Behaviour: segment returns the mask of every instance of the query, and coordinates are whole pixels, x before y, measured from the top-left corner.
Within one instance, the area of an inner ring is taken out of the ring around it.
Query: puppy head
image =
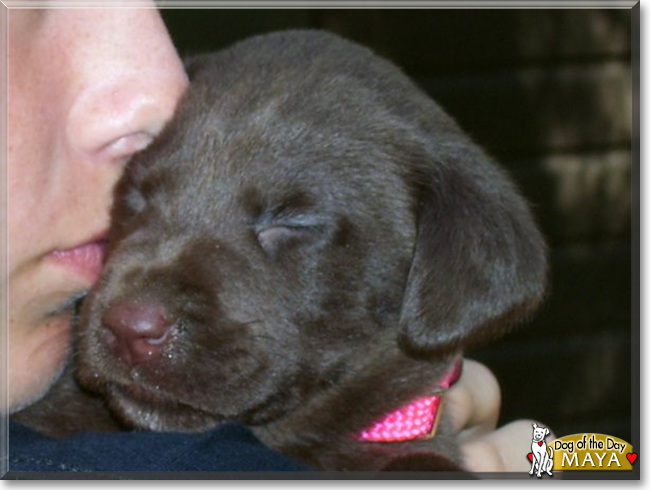
[[[535,423],[533,423],[533,436],[532,441],[535,442],[539,442],[543,441],[546,436],[550,433],[550,430],[547,428],[539,426]]]
[[[192,83],[176,117],[161,139],[132,162],[118,188],[107,266],[101,280],[84,306],[84,324],[80,332],[81,378],[87,384],[107,393],[116,410],[138,426],[154,429],[206,429],[227,418],[260,425],[290,412],[313,394],[345,382],[378,356],[404,355],[431,359],[499,334],[536,305],[542,295],[545,270],[544,245],[525,204],[507,180],[440,109],[393,66],[360,47],[324,33],[288,32],[250,39],[218,54],[196,58],[187,64]]]

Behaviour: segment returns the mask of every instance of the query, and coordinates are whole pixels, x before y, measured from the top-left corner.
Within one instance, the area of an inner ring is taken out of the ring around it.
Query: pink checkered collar
[[[432,394],[418,398],[411,402],[388,414],[368,428],[358,433],[357,439],[362,441],[379,442],[391,442],[404,441],[425,438],[434,438],[440,418],[438,415],[442,412],[443,396],[447,389],[459,379],[462,371],[462,358],[457,358],[453,363],[448,371],[439,382]]]

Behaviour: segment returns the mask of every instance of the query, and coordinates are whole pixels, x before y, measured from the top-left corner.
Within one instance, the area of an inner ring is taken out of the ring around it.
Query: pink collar
[[[370,427],[362,431],[356,438],[361,441],[384,442],[391,442],[412,440],[422,438],[434,438],[440,417],[437,417],[442,410],[443,396],[447,389],[459,379],[462,371],[462,358],[458,357],[437,385],[435,391],[430,395],[421,397],[398,409],[388,414]]]

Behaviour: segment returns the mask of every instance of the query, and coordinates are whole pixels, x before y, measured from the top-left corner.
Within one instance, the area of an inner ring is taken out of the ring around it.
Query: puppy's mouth
[[[189,405],[184,404],[173,398],[168,395],[162,393],[158,390],[153,390],[136,383],[132,383],[130,384],[121,386],[119,385],[114,387],[112,391],[119,396],[130,398],[140,402],[156,406],[177,405],[184,405],[190,408],[194,408]]]
[[[214,412],[214,407],[207,409],[200,405],[165,392],[157,387],[148,387],[137,382],[133,382],[126,384],[113,384],[105,387],[112,409],[130,424],[143,429],[158,431],[178,430],[192,432],[209,430],[226,421],[238,421],[252,425],[258,425],[267,423],[281,416],[287,410],[286,399],[276,393],[270,393],[267,397],[257,400],[252,406],[236,408],[232,406],[220,413]]]
[[[132,383],[125,385],[114,384],[108,388],[109,399],[113,408],[129,422],[141,428],[160,431],[167,430],[200,431],[214,427],[224,419],[197,406],[174,397],[157,389],[148,388],[138,383]]]

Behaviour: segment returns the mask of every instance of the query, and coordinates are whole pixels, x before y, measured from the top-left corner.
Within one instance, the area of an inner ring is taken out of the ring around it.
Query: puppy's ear
[[[546,281],[546,246],[527,205],[504,173],[470,142],[462,140],[458,143],[446,145],[435,152],[436,156],[420,156],[415,164],[412,184],[417,196],[417,238],[403,303],[399,335],[399,342],[402,348],[414,354],[427,355],[436,352],[453,352],[502,334],[533,311],[542,299]]]

